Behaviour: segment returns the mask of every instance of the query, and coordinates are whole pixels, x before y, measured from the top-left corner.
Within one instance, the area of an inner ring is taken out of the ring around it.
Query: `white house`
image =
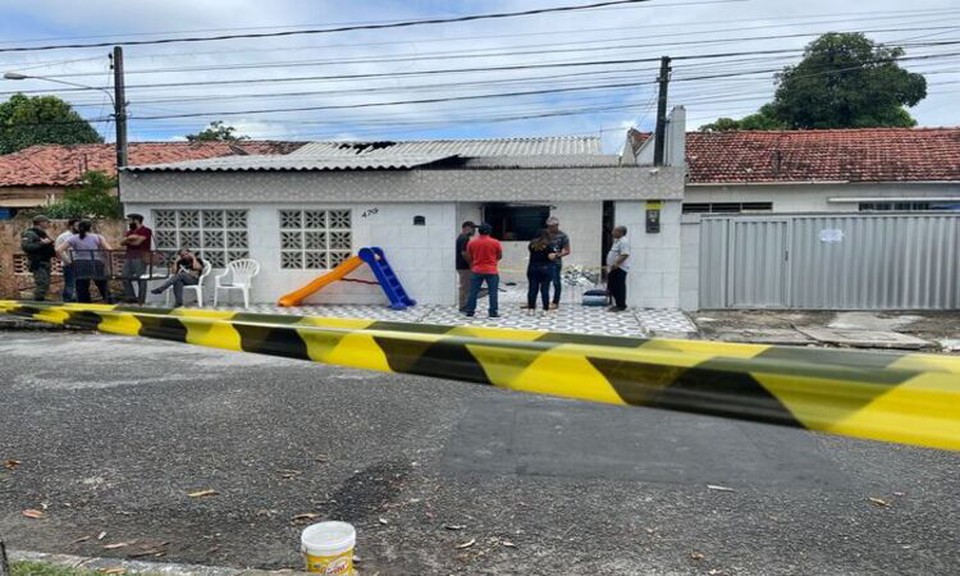
[[[577,137],[403,142],[315,142],[285,156],[248,156],[131,167],[120,174],[126,211],[143,214],[155,234],[156,249],[169,251],[183,245],[197,249],[218,269],[234,258],[252,257],[263,265],[252,290],[253,301],[267,303],[323,274],[365,246],[380,246],[410,295],[422,304],[454,305],[456,294],[454,242],[462,220],[488,221],[505,244],[504,276],[523,279],[527,241],[550,215],[557,216],[572,240],[573,252],[565,263],[599,270],[603,257],[604,231],[615,224],[628,226],[633,248],[628,300],[634,306],[673,308],[679,306],[681,202],[685,177],[683,165],[654,167],[622,162],[621,155],[602,155],[598,139]],[[339,282],[315,294],[306,303],[386,304],[386,299],[377,286]],[[372,279],[366,270],[358,270],[352,277]]]

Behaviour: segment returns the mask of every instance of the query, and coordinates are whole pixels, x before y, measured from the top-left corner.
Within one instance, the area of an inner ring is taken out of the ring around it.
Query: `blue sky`
[[[951,0],[928,0],[905,4],[888,0],[846,2],[815,0],[655,0],[623,6],[497,20],[320,35],[125,47],[131,140],[174,140],[220,118],[251,137],[281,139],[398,139],[567,135],[601,135],[607,150],[615,150],[630,125],[649,131],[654,120],[656,57],[697,57],[675,61],[669,102],[688,109],[688,130],[722,116],[742,117],[772,98],[774,70],[796,62],[803,45],[827,31],[864,31],[874,40],[907,46],[908,56],[926,56],[903,65],[928,77],[928,97],[910,112],[924,126],[960,125],[960,109],[954,105],[960,88],[959,45],[931,43],[960,41],[960,8]],[[137,2],[114,0],[0,0],[0,48],[290,30],[350,23],[385,22],[583,4],[586,0],[470,1],[466,2],[251,0]],[[78,48],[48,51],[0,52],[1,69],[110,89],[112,82],[106,48]],[[68,100],[110,140],[113,133],[110,99],[101,91],[73,91],[45,80],[0,81],[0,98],[16,90],[56,94]],[[707,54],[796,49],[792,52],[703,59]],[[309,111],[284,111],[290,108],[323,108]],[[529,69],[488,69],[532,65]],[[734,73],[735,77],[698,79]]]

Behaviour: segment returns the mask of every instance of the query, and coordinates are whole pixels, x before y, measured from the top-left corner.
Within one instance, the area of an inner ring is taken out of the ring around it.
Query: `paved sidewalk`
[[[619,313],[608,312],[605,307],[594,307],[566,304],[548,312],[521,309],[518,303],[506,303],[500,307],[498,318],[488,318],[485,307],[478,309],[476,317],[469,318],[458,312],[457,308],[444,306],[415,306],[403,311],[395,311],[385,306],[331,305],[306,306],[285,308],[269,305],[253,305],[245,311],[256,313],[323,316],[343,318],[365,318],[427,324],[454,325],[471,325],[617,336],[643,337],[656,336],[689,337],[697,335],[697,328],[681,310],[630,309]],[[220,307],[220,309],[243,311],[243,307]]]

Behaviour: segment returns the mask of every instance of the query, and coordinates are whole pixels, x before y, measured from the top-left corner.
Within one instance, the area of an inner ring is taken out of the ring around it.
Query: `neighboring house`
[[[688,177],[684,201],[684,213],[787,212],[926,211],[960,210],[960,128],[868,129],[793,131],[693,132],[686,135],[686,153]]]
[[[120,174],[126,210],[145,213],[159,249],[195,248],[218,269],[230,260],[247,256],[257,259],[264,269],[254,282],[253,299],[267,303],[323,274],[365,246],[381,246],[410,295],[422,304],[455,304],[456,288],[454,245],[462,220],[489,221],[505,244],[504,277],[523,282],[527,241],[541,229],[547,216],[558,215],[574,246],[565,266],[581,265],[598,273],[602,258],[604,230],[616,224],[628,225],[634,252],[629,297],[633,306],[678,307],[679,281],[680,205],[684,181],[683,167],[622,165],[620,156],[601,154],[599,139],[572,137],[402,142],[315,142],[285,156],[251,156],[129,167]],[[387,302],[377,286],[339,282],[312,296],[307,302],[371,304]],[[649,201],[662,201],[648,207],[661,217],[659,231],[643,232]],[[365,270],[351,276],[370,280]]]
[[[116,176],[116,152],[113,144],[81,144],[77,145],[37,145],[12,154],[0,156],[0,219],[12,217],[18,210],[41,206],[61,198],[64,192],[77,185],[86,171],[100,171]],[[242,141],[236,143],[214,142],[193,143],[183,142],[153,142],[131,143],[128,148],[128,162],[132,166],[241,155],[268,155],[289,153],[302,146],[302,142]]]
[[[960,306],[960,275],[956,256],[960,231],[960,128],[870,129],[790,131],[694,132],[686,134],[687,181],[683,200],[681,286],[681,305],[688,310],[703,307],[901,308],[946,308]],[[649,135],[630,131],[627,148],[640,158],[649,148]]]

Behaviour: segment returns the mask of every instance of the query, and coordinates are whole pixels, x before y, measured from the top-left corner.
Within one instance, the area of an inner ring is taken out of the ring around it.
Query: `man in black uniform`
[[[51,266],[51,260],[55,255],[54,239],[50,238],[46,231],[50,221],[46,216],[41,214],[34,217],[32,221],[33,226],[22,233],[21,240],[21,248],[28,257],[29,269],[33,276],[35,282],[34,301],[45,301],[50,286]]]

